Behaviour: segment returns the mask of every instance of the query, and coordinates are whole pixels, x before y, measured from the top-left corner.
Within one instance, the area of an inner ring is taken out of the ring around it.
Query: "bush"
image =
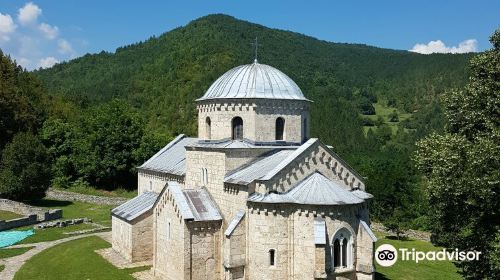
[[[16,134],[11,142],[5,146],[0,164],[0,197],[16,200],[29,200],[43,198],[50,184],[51,176],[50,167],[47,150],[38,138],[34,134],[24,132]]]

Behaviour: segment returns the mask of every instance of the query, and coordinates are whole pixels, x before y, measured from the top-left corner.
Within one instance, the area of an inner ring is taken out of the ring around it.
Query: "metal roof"
[[[295,150],[281,150],[273,152],[273,153],[262,158],[260,158],[241,168],[235,171],[230,173],[224,178],[224,182],[236,184],[248,184],[267,175],[269,171],[278,165],[290,155]]]
[[[281,99],[298,100],[307,100],[298,86],[294,81],[281,71],[271,66],[254,62],[253,64],[243,65],[234,68],[228,71],[216,80],[199,100],[241,98]]]
[[[166,184],[168,184],[168,188],[172,194],[181,215],[185,220],[194,220],[194,214],[193,214],[186,198],[183,193],[183,190],[181,189],[181,185],[176,182],[170,182],[170,181]]]
[[[376,243],[377,239],[375,235],[371,229],[365,221],[361,220],[360,219],[360,223],[362,226],[366,231],[374,243],[375,241]]]
[[[296,158],[304,152],[315,143],[318,142],[318,138],[311,138],[306,142],[291,153],[278,164],[274,166],[274,168],[269,171],[266,175],[259,179],[264,180],[268,180],[272,178],[289,164]]]
[[[111,210],[112,214],[128,221],[131,221],[150,210],[151,210],[159,194],[152,192],[145,192],[140,195]]]
[[[350,191],[346,190],[338,183],[327,178],[319,172],[314,173],[298,183],[288,191],[284,193],[276,193],[264,194],[254,193],[248,197],[248,201],[264,203],[288,203],[308,205],[336,205],[355,204],[362,203],[363,200],[353,195]]]
[[[315,244],[318,245],[325,245],[326,243],[326,224],[324,219],[322,218],[315,218],[314,223],[314,232]]]
[[[184,220],[204,221],[208,221],[221,220],[222,218],[216,204],[205,189],[182,189],[180,184],[176,182],[168,182],[168,187]]]
[[[187,137],[182,133],[169,143],[157,153],[148,160],[142,165],[138,168],[143,169],[150,170],[177,175],[185,175],[185,168],[186,155],[185,146],[196,142],[199,138],[191,138]]]
[[[183,191],[185,197],[187,201],[194,216],[194,221],[210,221],[221,220],[222,217],[218,210],[215,202],[211,198],[208,192],[204,189],[188,189]]]
[[[374,197],[373,195],[364,191],[358,189],[356,190],[351,191],[351,193],[360,198],[366,200],[366,199],[370,199]]]
[[[245,214],[245,210],[244,209],[240,209],[235,216],[228,226],[228,227],[224,233],[227,237],[231,236],[233,232],[237,226],[243,218]]]

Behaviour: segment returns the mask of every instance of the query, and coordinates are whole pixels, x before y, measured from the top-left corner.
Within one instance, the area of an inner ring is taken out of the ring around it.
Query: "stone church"
[[[138,168],[138,196],[112,210],[112,248],[131,262],[151,261],[153,265],[151,272],[158,279],[180,280],[231,279],[374,279],[373,248],[376,238],[370,228],[368,202],[372,197],[365,189],[363,178],[335,153],[331,147],[314,138],[309,138],[310,118],[309,108],[312,101],[308,100],[294,81],[277,69],[256,61],[252,64],[239,66],[230,70],[217,79],[197,102],[198,118],[198,139],[180,135]]]

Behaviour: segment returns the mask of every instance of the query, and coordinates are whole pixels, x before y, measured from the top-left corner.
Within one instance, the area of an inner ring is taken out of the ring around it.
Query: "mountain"
[[[404,113],[416,113],[435,103],[439,94],[448,88],[461,86],[466,82],[469,54],[443,54],[423,55],[405,51],[385,49],[356,44],[343,44],[324,41],[293,32],[274,29],[244,21],[225,15],[218,14],[202,17],[188,24],[142,42],[119,48],[113,53],[104,52],[91,54],[35,72],[45,84],[51,94],[62,96],[84,108],[116,98],[124,99],[147,116],[149,128],[174,135],[179,133],[196,134],[196,113],[194,100],[203,95],[213,81],[226,71],[238,65],[251,63],[253,59],[252,41],[257,37],[262,45],[259,52],[259,62],[276,67],[294,79],[308,98],[314,101],[312,108],[312,134],[337,147],[341,153],[357,149],[359,145],[355,139],[363,137],[360,104],[377,102]]]

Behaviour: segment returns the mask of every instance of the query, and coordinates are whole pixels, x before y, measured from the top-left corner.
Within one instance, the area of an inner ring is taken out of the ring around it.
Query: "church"
[[[368,202],[373,196],[366,192],[363,178],[335,153],[332,147],[324,144],[318,139],[309,137],[311,100],[307,99],[294,81],[281,71],[256,60],[251,64],[239,66],[226,72],[213,83],[202,97],[196,100],[198,115],[198,137],[178,136],[138,168],[138,196],[112,210],[112,248],[130,262],[150,261],[152,265],[151,273],[155,279],[181,280],[230,279],[374,279],[373,249],[376,238],[370,228]]]

